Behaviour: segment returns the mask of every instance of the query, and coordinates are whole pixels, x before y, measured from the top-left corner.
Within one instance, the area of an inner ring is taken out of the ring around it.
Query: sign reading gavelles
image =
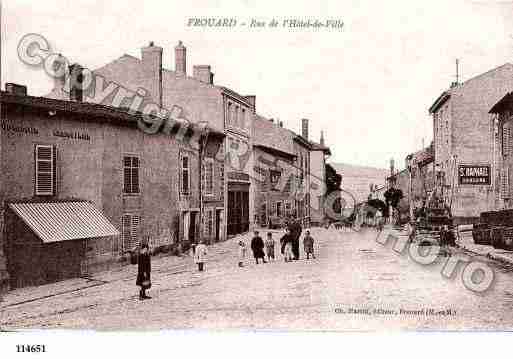
[[[491,169],[490,165],[459,165],[458,173],[459,183],[461,185],[491,185]]]

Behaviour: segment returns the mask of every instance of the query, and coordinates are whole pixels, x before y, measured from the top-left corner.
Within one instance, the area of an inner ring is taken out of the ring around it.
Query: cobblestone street
[[[476,294],[466,289],[460,279],[461,268],[452,280],[441,276],[441,265],[421,266],[406,255],[401,256],[376,241],[377,233],[373,230],[354,232],[313,229],[317,259],[285,263],[279,258],[273,263],[255,265],[250,255],[244,268],[237,268],[237,238],[211,247],[205,273],[196,272],[191,258],[164,257],[153,260],[151,300],[139,301],[135,284],[136,266],[127,266],[118,271],[99,273],[91,282],[80,279],[61,282],[53,285],[29,288],[9,293],[2,303],[0,325],[5,330],[33,328],[130,329],[224,329],[228,328],[249,329],[337,330],[464,329],[513,329],[513,278],[510,267],[489,262],[497,276],[492,288],[483,294]],[[412,313],[423,309],[445,312],[429,315]],[[245,239],[249,245],[249,235]]]

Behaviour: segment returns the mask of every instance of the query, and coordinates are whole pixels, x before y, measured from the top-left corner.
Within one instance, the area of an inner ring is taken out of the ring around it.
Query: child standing
[[[263,263],[266,263],[265,259],[264,246],[264,242],[260,236],[258,231],[254,231],[254,236],[251,242],[251,248],[253,252],[253,254],[257,264],[259,263],[259,259],[261,258]]]
[[[289,262],[293,259],[292,246],[292,240],[293,240],[289,230],[287,227],[285,235],[280,239],[281,247],[281,253],[283,254],[285,262]]]
[[[312,236],[311,237],[310,232],[311,231],[307,230],[303,241],[304,243],[304,250],[307,256],[307,259],[309,259],[311,253],[313,259],[315,259],[314,250],[314,240]]]
[[[239,260],[238,265],[239,267],[243,267],[244,265],[244,261],[246,254],[246,247],[245,243],[241,240],[238,244],[238,252]]]
[[[273,238],[272,237],[272,233],[270,232],[267,233],[267,238],[265,242],[266,249],[268,261],[274,260],[275,258],[274,252],[275,246],[275,242]]]
[[[198,271],[204,271],[204,265],[206,261],[208,252],[207,251],[207,247],[204,240],[202,240],[195,248],[194,258],[196,263],[198,264]]]

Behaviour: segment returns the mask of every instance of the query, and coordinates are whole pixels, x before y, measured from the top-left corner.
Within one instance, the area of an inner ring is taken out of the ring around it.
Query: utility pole
[[[6,265],[5,254],[3,250],[4,246],[4,195],[3,180],[2,173],[0,173],[0,303],[3,299],[3,294],[7,291],[9,287],[8,282],[9,282],[9,278]],[[1,91],[2,85],[1,77],[2,65],[2,47],[3,33],[2,10],[3,5],[2,0],[0,0],[0,114],[2,113],[1,109],[2,105],[2,95]],[[1,156],[2,138],[0,133],[0,156]],[[1,157],[0,158],[1,163]]]
[[[459,84],[459,59],[456,59],[456,84]]]
[[[208,133],[209,135],[208,127],[206,127],[201,129],[201,133],[199,137],[199,198],[199,236],[201,239],[204,235],[204,209],[203,186],[203,170],[205,154],[205,150],[207,145],[208,139]]]

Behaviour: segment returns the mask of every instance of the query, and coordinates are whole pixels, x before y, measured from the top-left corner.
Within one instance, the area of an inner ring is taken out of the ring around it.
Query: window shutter
[[[501,196],[503,199],[507,199],[510,197],[509,188],[509,168],[505,168],[501,170]]]
[[[139,245],[139,231],[140,217],[136,215],[132,215],[131,232],[131,247],[133,248]]]
[[[503,155],[506,156],[510,156],[512,153],[512,143],[511,128],[509,127],[503,127],[503,139],[502,137],[503,143]]]
[[[56,170],[55,166],[56,158],[56,152],[54,146],[46,145],[36,145],[35,151],[36,167],[35,179],[36,195],[45,196],[50,196],[55,194],[55,184]]]
[[[131,235],[131,219],[130,215],[123,215],[122,218],[122,250],[125,251],[129,249],[130,249]]]
[[[135,157],[132,157],[132,174],[131,172],[132,180],[132,192],[130,193],[139,193],[139,158]]]
[[[507,130],[507,155],[510,156],[513,154],[513,148],[512,143],[513,139],[512,132],[510,127],[508,127]]]
[[[181,196],[183,193],[183,164],[182,160],[183,156],[181,152],[179,155],[179,162],[180,166],[179,166],[178,185],[178,192]]]
[[[205,162],[205,158],[203,158],[203,162],[201,166],[202,166],[201,180],[202,192],[203,194],[207,193],[206,182],[206,176],[207,166]]]

